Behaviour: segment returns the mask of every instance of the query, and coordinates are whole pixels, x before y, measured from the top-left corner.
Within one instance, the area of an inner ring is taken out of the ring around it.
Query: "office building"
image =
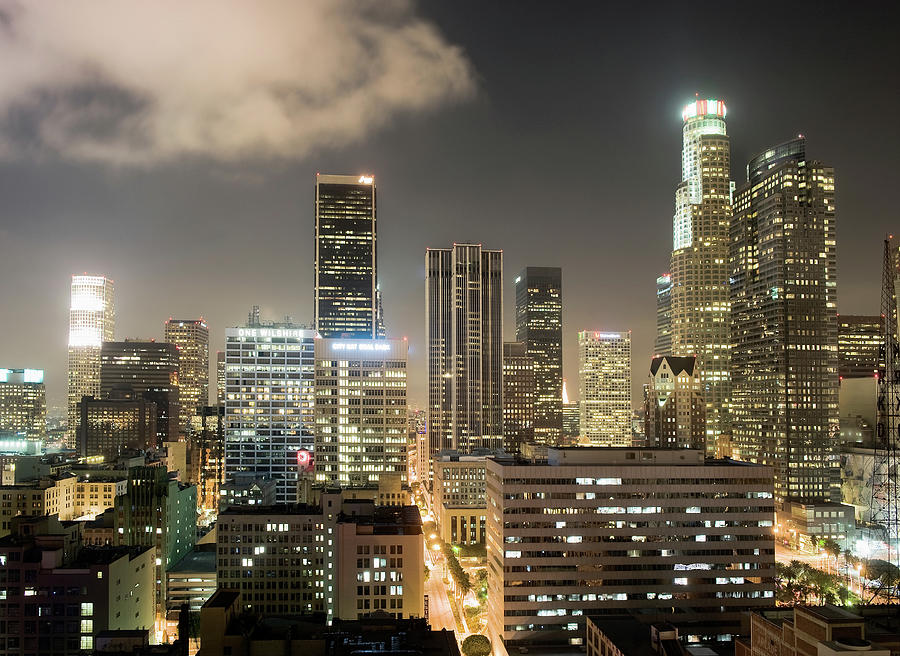
[[[646,389],[644,425],[646,445],[650,447],[704,449],[706,436],[705,405],[702,395],[700,377],[695,357],[658,356],[652,359],[649,374],[649,383]]]
[[[563,402],[563,438],[576,438],[580,436],[580,410],[578,401],[571,401],[568,395],[566,380],[563,380],[562,394]]]
[[[488,635],[502,638],[507,648],[520,644],[562,643],[579,644],[585,633],[585,615],[631,610],[647,617],[687,611],[708,624],[707,631],[735,632],[744,610],[774,603],[775,556],[771,468],[733,461],[705,459],[701,449],[578,448],[549,449],[546,463],[496,458],[486,460],[488,584]]]
[[[4,587],[0,605],[4,625],[0,653],[10,656],[24,654],[80,655],[94,652],[95,642],[102,632],[118,630],[152,629],[154,622],[153,550],[145,547],[83,547],[79,523],[62,524],[54,517],[17,518],[14,534],[0,538],[0,559],[3,563],[3,579],[15,585]]]
[[[156,602],[161,610],[166,607],[166,571],[194,548],[197,528],[197,490],[195,486],[185,485],[172,478],[163,466],[140,466],[129,469],[126,493],[116,498],[115,511],[116,540],[119,545],[152,547],[154,551],[155,564]]]
[[[100,357],[101,345],[114,339],[115,318],[113,281],[103,276],[73,275],[71,282],[71,298],[69,318],[68,359],[68,404],[66,440],[70,447],[75,448],[79,415],[78,405],[83,396],[100,396]]]
[[[714,454],[718,435],[729,431],[730,378],[729,289],[728,251],[731,210],[730,145],[725,123],[726,107],[721,100],[698,100],[685,106],[683,114],[682,180],[676,188],[673,222],[673,249],[670,262],[671,290],[671,350],[660,354],[697,357],[706,409],[707,425],[707,454]]]
[[[504,342],[503,347],[503,449],[510,453],[519,453],[521,444],[535,439],[535,406],[536,392],[535,359],[527,353],[527,345],[523,342]],[[546,443],[544,439],[539,441]]]
[[[454,452],[442,452],[434,457],[434,480],[433,503],[436,523],[443,541],[450,544],[485,544],[486,516],[485,473],[487,457],[508,457],[504,452],[493,452],[484,450],[469,454]]]
[[[124,398],[110,399],[96,399],[91,396],[84,396],[80,404],[80,415],[77,445],[78,452],[82,457],[101,456],[108,461],[113,461],[130,451],[145,451],[158,445],[157,419],[159,414],[156,403],[142,396],[129,393]]]
[[[46,396],[43,369],[12,369],[0,368],[0,431],[7,431],[31,438],[39,438],[46,436]]]
[[[277,503],[291,503],[297,500],[298,458],[300,452],[312,453],[314,449],[315,377],[315,331],[292,324],[271,324],[226,329],[225,470],[225,478],[228,482],[238,473],[247,473],[256,478],[269,478],[277,481]]]
[[[374,339],[378,337],[379,309],[377,278],[376,202],[376,186],[372,176],[316,175],[314,295],[314,326],[322,337]]]
[[[216,391],[216,403],[224,407],[226,388],[226,360],[224,351],[217,351],[216,356],[216,370],[217,374]]]
[[[672,353],[672,303],[671,299],[672,281],[671,274],[666,273],[656,278],[657,330],[654,345],[654,353],[658,355]]]
[[[499,449],[502,444],[502,359],[503,349],[502,314],[502,251],[483,249],[481,245],[462,243],[447,249],[427,249],[426,254],[426,329],[429,399],[428,414],[429,454],[445,450],[470,451],[477,448]]]
[[[164,337],[166,342],[174,344],[178,352],[178,371],[180,414],[180,429],[187,433],[192,418],[199,407],[208,405],[209,387],[209,327],[203,319],[169,319],[165,324]]]
[[[838,341],[839,373],[840,379],[851,378],[873,378],[878,368],[879,350],[884,343],[884,319],[879,315],[838,315]]]
[[[317,482],[339,487],[365,486],[376,483],[383,474],[396,474],[406,481],[407,408],[407,371],[408,343],[406,339],[323,339],[315,340],[315,478]]]
[[[218,540],[217,580],[219,588],[240,589],[245,611],[263,615],[307,615],[324,612],[328,621],[338,618],[351,619],[380,610],[398,618],[421,617],[424,613],[424,546],[420,513],[416,506],[375,506],[371,500],[342,500],[340,491],[322,493],[320,505],[234,506],[220,513],[217,526]]]
[[[100,386],[100,398],[120,398],[124,396],[141,397],[155,403],[157,410],[157,446],[161,446],[164,442],[177,440],[179,435],[179,403],[180,395],[178,350],[173,344],[151,340],[128,339],[117,342],[104,342],[101,349]]]
[[[580,436],[594,446],[631,446],[631,420],[632,416],[631,393],[631,332],[604,332],[582,331],[578,333],[579,358]]]
[[[525,343],[527,354],[534,360],[535,395],[534,400],[534,440],[540,443],[556,445],[562,436],[562,273],[559,267],[527,267],[515,278],[516,318],[516,340]]]
[[[167,586],[167,611],[174,611],[179,609],[181,605],[186,603],[192,613],[198,613],[204,604],[215,592],[217,588],[216,579],[216,545],[214,544],[200,545],[188,553],[178,562],[170,566],[166,574]]]
[[[805,156],[805,140],[800,138],[772,147],[752,159],[747,168],[748,181],[735,192],[731,234],[732,381],[733,439],[743,459],[772,466],[775,472],[775,497],[781,512],[790,517],[789,503],[840,503],[837,322],[836,303],[834,169]]]

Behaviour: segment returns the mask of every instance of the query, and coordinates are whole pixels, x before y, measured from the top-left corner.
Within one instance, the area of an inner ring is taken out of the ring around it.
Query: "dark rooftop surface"
[[[188,553],[175,565],[168,568],[168,572],[192,572],[215,573],[216,569],[216,552],[208,550],[193,550]]]

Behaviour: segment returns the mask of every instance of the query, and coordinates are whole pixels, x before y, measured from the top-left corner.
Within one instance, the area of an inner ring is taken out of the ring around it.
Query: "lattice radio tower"
[[[886,560],[900,567],[900,506],[898,480],[900,437],[900,344],[898,340],[898,314],[895,281],[899,273],[892,247],[893,236],[888,236],[884,242],[884,254],[881,303],[884,342],[880,349],[880,356],[878,368],[877,419],[872,480],[871,521],[881,527],[888,550]],[[895,600],[898,596],[896,586],[890,596]]]

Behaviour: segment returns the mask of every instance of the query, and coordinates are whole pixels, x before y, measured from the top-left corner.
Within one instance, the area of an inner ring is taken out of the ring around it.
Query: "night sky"
[[[839,303],[841,313],[878,313],[882,236],[900,226],[897,208],[900,88],[897,16],[893,3],[577,3],[573,2],[247,3],[219,11],[220,3],[25,3],[0,2],[0,306],[3,312],[0,366],[46,368],[48,401],[58,407],[65,399],[68,286],[71,273],[105,274],[116,280],[117,337],[161,337],[165,319],[204,316],[211,325],[211,354],[223,347],[225,326],[242,324],[251,305],[261,305],[263,317],[311,321],[314,173],[374,173],[378,187],[379,270],[389,334],[411,339],[411,402],[424,403],[424,249],[468,240],[504,250],[506,337],[513,339],[513,278],[526,265],[563,267],[565,374],[572,396],[577,395],[577,330],[633,330],[634,386],[637,403],[655,333],[655,277],[668,269],[675,184],[680,180],[681,107],[695,96],[724,99],[732,148],[732,179],[743,183],[746,161],[760,150],[803,133],[810,156],[836,167]]]

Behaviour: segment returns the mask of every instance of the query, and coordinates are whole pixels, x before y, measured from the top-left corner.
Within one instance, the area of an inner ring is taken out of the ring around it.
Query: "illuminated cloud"
[[[249,158],[301,158],[323,148],[352,144],[401,113],[426,111],[473,95],[475,86],[472,68],[460,48],[447,42],[434,26],[417,16],[407,1],[291,0],[279,1],[167,0],[43,0],[36,2],[0,0],[0,157],[47,156],[120,164],[151,165],[193,156],[227,162]]]

